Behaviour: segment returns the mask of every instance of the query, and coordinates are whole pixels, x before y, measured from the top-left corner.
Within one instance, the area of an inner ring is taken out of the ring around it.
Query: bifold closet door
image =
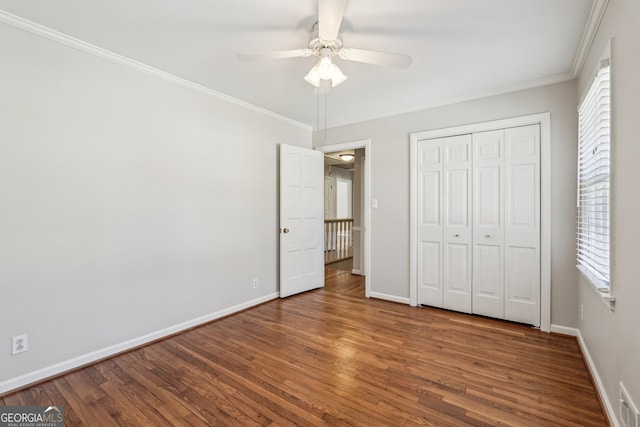
[[[498,318],[504,318],[504,181],[503,177],[504,163],[504,130],[496,130],[473,134],[473,293],[473,313]]]
[[[418,225],[418,255],[419,259],[418,278],[419,287],[418,294],[418,303],[466,312],[471,312],[471,138],[470,134],[422,141],[418,142],[418,196],[419,200]]]
[[[443,307],[448,309],[470,313],[472,306],[472,292],[471,288],[472,278],[472,252],[471,248],[472,238],[471,230],[472,202],[471,154],[472,150],[471,135],[463,135],[446,139],[444,146],[444,180],[443,184],[444,208],[443,258],[444,272]]]
[[[531,324],[540,326],[540,125],[532,125],[428,140],[418,141],[418,304],[428,305]]]
[[[540,326],[540,133],[539,124],[473,134],[473,304],[473,313]]]
[[[443,138],[434,140],[420,141],[417,148],[418,164],[417,190],[418,194],[418,290],[418,303],[425,306],[443,307],[442,241],[443,231],[441,208],[442,204],[441,199],[443,175]]]
[[[540,255],[540,125],[530,125],[521,127],[505,129],[505,319],[540,326],[540,270],[541,266]]]

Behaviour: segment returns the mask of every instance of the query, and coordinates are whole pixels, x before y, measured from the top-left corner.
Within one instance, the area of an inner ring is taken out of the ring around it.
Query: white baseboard
[[[279,297],[277,292],[269,295],[234,306],[203,316],[160,330],[123,342],[98,350],[16,377],[0,382],[0,395],[61,374],[129,350],[166,337],[252,307]]]
[[[559,325],[551,324],[550,327],[550,332],[560,334],[577,337],[579,332],[578,329]]]
[[[616,412],[608,396],[603,382],[599,374],[582,335],[578,328],[577,333],[578,342],[585,358],[589,370],[601,399],[604,405],[609,422],[614,427],[622,427],[616,415]]]
[[[371,292],[368,297],[375,298],[390,301],[405,304],[410,305],[410,299],[408,298],[399,297],[391,295],[384,294]]]
[[[352,272],[353,275],[360,275],[360,276],[362,275],[361,270],[359,270],[353,269]]]

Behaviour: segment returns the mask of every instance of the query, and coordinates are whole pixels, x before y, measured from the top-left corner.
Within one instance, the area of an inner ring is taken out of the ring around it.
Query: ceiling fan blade
[[[245,53],[237,55],[238,60],[243,61],[261,60],[278,59],[282,59],[300,57],[307,57],[312,55],[314,53],[309,49],[294,49],[292,50],[269,51],[263,52]]]
[[[328,41],[332,41],[336,39],[342,22],[347,1],[348,0],[319,0],[319,13],[318,17],[319,33],[318,32],[319,38]]]
[[[394,67],[397,68],[407,68],[412,62],[411,56],[403,54],[392,53],[354,48],[342,48],[339,53],[341,59],[360,62],[377,65]]]

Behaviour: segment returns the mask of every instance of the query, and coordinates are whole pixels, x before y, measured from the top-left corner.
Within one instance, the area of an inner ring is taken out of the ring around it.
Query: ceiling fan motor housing
[[[338,34],[334,40],[324,40],[319,37],[318,21],[312,27],[311,34],[308,47],[312,50],[314,55],[319,56],[322,49],[327,48],[331,50],[332,55],[336,55],[343,47],[343,43],[341,34]]]

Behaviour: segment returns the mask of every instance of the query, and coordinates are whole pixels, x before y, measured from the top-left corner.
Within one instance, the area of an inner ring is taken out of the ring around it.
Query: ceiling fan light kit
[[[320,50],[320,59],[313,67],[305,77],[305,80],[316,88],[321,88],[321,80],[325,80],[330,81],[331,87],[336,87],[347,79],[347,77],[332,60],[333,52],[328,48],[324,48]]]
[[[309,44],[307,49],[303,49],[239,54],[237,59],[244,60],[279,59],[287,58],[315,56],[319,57],[318,61],[304,78],[309,83],[314,86],[316,94],[322,94],[344,82],[348,78],[333,61],[333,57],[337,55],[343,60],[355,61],[370,64],[400,68],[406,68],[413,62],[409,55],[351,48],[344,48],[342,39],[339,31],[343,18],[347,0],[319,0],[318,21],[312,26]]]

